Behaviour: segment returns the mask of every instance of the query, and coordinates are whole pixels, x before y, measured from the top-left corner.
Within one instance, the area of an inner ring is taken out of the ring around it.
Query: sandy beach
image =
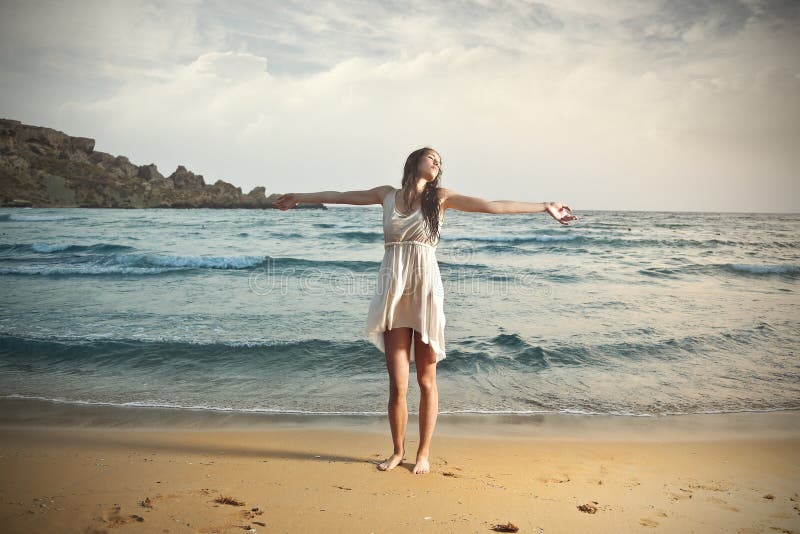
[[[431,473],[412,475],[418,435],[415,416],[410,417],[405,461],[393,471],[381,472],[375,465],[391,453],[388,423],[383,417],[326,418],[203,413],[186,411],[61,405],[47,402],[4,400],[0,404],[0,486],[2,505],[0,524],[3,532],[349,532],[488,532],[510,523],[524,533],[611,532],[800,532],[800,414],[793,412],[751,413],[648,418],[563,415],[531,416],[441,416],[432,445]]]

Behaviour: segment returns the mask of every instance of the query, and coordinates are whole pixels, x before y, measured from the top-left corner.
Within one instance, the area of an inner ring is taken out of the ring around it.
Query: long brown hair
[[[435,179],[427,183],[421,194],[421,208],[425,222],[427,232],[431,241],[435,244],[439,239],[439,222],[440,208],[438,192],[443,172],[440,159],[439,171]],[[413,202],[411,196],[416,190],[412,187],[408,187],[415,185],[418,178],[417,171],[420,159],[426,156],[429,151],[438,155],[437,151],[429,147],[423,147],[411,153],[407,158],[404,168],[401,184],[405,206],[411,206]]]

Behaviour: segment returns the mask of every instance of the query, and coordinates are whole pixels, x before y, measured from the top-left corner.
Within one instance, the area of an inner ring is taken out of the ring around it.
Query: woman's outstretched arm
[[[346,191],[342,192],[336,191],[328,191],[305,193],[287,193],[277,198],[273,204],[281,210],[286,210],[296,207],[300,202],[309,203],[351,204],[356,205],[382,204],[386,194],[393,189],[392,186],[385,185],[366,190]]]
[[[441,188],[442,207],[443,211],[449,208],[469,212],[478,212],[494,214],[533,213],[546,212],[559,222],[566,225],[569,221],[578,219],[572,215],[570,206],[555,202],[540,202],[540,203],[505,200],[491,201],[478,197],[473,197],[459,194],[451,189]]]

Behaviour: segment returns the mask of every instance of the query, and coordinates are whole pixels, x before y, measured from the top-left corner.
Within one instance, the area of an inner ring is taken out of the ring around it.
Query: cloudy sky
[[[155,163],[166,176],[180,163],[212,183],[220,178],[249,191],[260,184],[270,192],[364,189],[385,184],[399,186],[405,157],[423,145],[437,148],[443,159],[443,186],[492,200],[563,201],[575,209],[800,212],[800,1],[745,1],[471,0],[432,2],[271,1],[1,1],[0,6],[0,116],[96,139],[96,150],[128,156],[134,164]]]

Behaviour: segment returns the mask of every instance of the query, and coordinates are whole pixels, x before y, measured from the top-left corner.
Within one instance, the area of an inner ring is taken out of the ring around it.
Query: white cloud
[[[440,3],[405,14],[375,5],[320,4],[310,11],[287,6],[258,19],[259,5],[242,4],[242,12],[264,31],[253,32],[231,12],[194,10],[186,33],[171,42],[163,28],[139,56],[134,43],[120,44],[108,64],[120,71],[120,82],[106,98],[61,100],[51,113],[57,126],[71,133],[96,137],[99,149],[128,155],[136,163],[156,162],[167,174],[182,163],[212,181],[221,178],[247,189],[264,184],[268,191],[350,189],[397,182],[406,154],[421,145],[434,145],[443,155],[446,185],[472,195],[528,200],[561,199],[586,208],[631,209],[797,209],[796,181],[800,86],[796,61],[789,48],[798,42],[796,24],[770,16],[766,7],[746,18],[720,4],[689,18],[658,3],[552,3],[544,8],[513,1],[498,10],[495,3],[473,5],[480,15]],[[289,73],[287,59],[300,56],[319,67],[313,73]],[[152,58],[151,76],[133,76],[136,67],[124,57]],[[170,47],[179,44],[158,62],[153,51]],[[754,198],[764,198],[762,207],[752,208]],[[315,35],[313,42],[291,36]]]
[[[201,4],[200,0],[178,0],[167,2],[135,2],[123,0],[82,0],[78,2],[33,2],[17,1],[3,2],[0,24],[0,39],[4,56],[16,54],[33,54],[40,63],[55,71],[69,72],[77,67],[86,69],[83,74],[93,77],[102,75],[124,80],[148,74],[151,69],[189,57],[195,57],[204,51],[221,45],[221,33],[213,28],[204,31],[199,28],[198,9]]]

